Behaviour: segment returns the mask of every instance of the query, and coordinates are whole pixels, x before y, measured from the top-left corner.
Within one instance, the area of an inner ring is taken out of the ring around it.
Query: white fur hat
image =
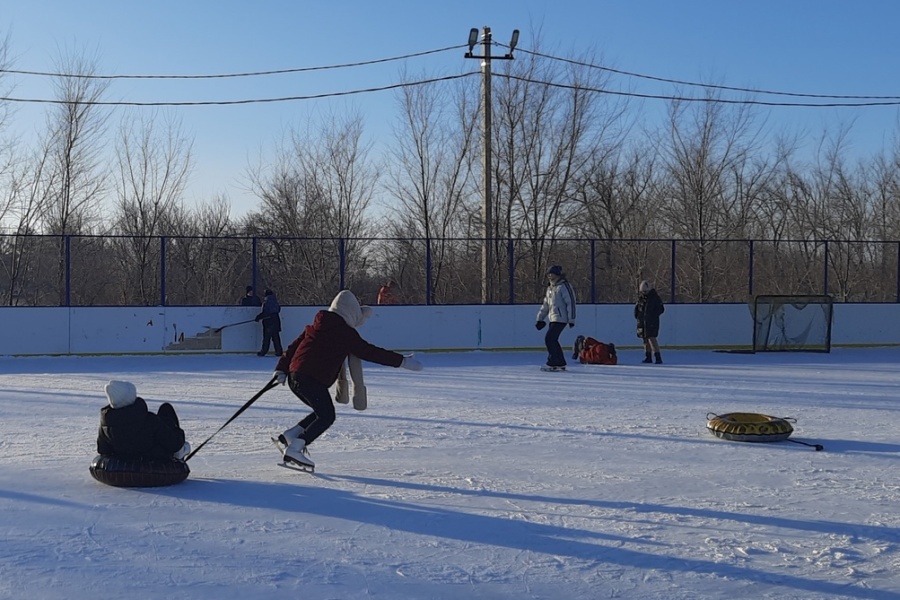
[[[647,280],[642,280],[639,286],[639,292],[642,293],[648,293],[652,288],[652,284]]]
[[[368,317],[371,313],[371,309],[364,311],[355,295],[348,290],[342,290],[334,298],[328,310],[341,316],[349,326],[356,328],[360,326]]]
[[[133,404],[136,399],[136,386],[132,383],[123,381],[111,380],[105,387],[105,391],[109,401],[110,406],[114,408],[121,408]]]

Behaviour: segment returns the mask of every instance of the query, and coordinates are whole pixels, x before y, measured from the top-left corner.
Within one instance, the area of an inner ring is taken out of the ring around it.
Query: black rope
[[[814,447],[816,451],[820,451],[824,450],[824,446],[819,444],[814,444],[808,443],[798,440],[790,439],[785,440],[787,441],[804,445],[811,447]]]
[[[184,459],[186,462],[217,434],[222,430],[248,408],[266,392],[273,388],[278,384],[277,377],[273,376],[271,380],[258,392],[244,404],[241,408],[236,411],[234,415],[225,422],[220,428],[196,448],[191,451]]]

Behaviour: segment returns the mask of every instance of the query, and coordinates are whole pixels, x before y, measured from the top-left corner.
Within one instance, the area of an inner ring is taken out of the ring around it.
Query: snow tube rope
[[[90,472],[94,479],[104,484],[116,487],[156,487],[173,485],[184,481],[188,476],[190,469],[185,461],[173,458],[121,457],[106,455],[97,455],[93,460],[90,466]]]

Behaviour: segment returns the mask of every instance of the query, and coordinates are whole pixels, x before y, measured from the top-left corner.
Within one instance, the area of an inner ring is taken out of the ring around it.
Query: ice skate
[[[296,438],[290,444],[284,452],[283,459],[285,464],[298,467],[302,471],[314,472],[315,464],[309,456],[305,440],[301,438]]]
[[[566,371],[566,366],[556,366],[546,365],[541,367],[541,370],[547,372],[555,372]]]
[[[304,433],[305,429],[298,424],[278,435],[277,440],[285,449],[297,438]]]

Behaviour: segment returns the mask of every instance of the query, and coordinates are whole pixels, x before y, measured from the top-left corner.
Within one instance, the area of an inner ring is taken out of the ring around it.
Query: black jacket
[[[273,332],[281,332],[280,306],[274,294],[267,294],[263,303],[261,312],[256,316],[256,321],[262,321],[263,327],[267,330]]]
[[[637,322],[637,329],[638,337],[645,338],[653,338],[658,337],[660,324],[660,315],[663,314],[665,309],[662,301],[655,289],[651,289],[647,294],[640,294],[634,308],[634,317]]]
[[[185,435],[183,430],[148,410],[146,402],[138,396],[133,404],[119,408],[107,406],[101,409],[100,425],[97,443],[98,454],[125,457],[137,457],[168,458],[183,447],[185,442]]]

